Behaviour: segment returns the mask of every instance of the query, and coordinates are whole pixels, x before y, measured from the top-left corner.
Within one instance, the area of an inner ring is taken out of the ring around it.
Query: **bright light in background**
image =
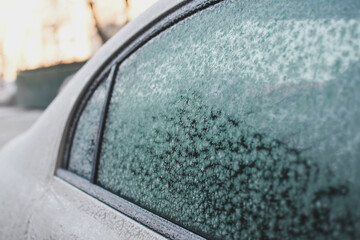
[[[87,60],[101,45],[101,40],[97,34],[93,17],[87,0],[0,0],[0,78],[2,73],[4,78],[9,81],[14,80],[16,76],[16,71],[20,69],[28,69],[60,63]],[[120,26],[124,24],[126,20],[124,13],[125,3],[121,0],[95,0],[94,5],[99,22],[107,26]],[[129,5],[128,18],[133,19],[153,4],[157,0],[129,0]]]

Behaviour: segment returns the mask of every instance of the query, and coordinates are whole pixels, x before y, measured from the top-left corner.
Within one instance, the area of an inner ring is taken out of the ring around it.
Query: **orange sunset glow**
[[[102,40],[99,35],[95,26],[94,13],[103,30],[110,37],[129,20],[133,19],[153,4],[157,0],[129,0],[127,8],[125,4],[125,0],[92,0],[94,8],[92,13],[88,0],[0,0],[0,75],[7,81],[11,81],[15,80],[17,71],[25,69],[29,69],[61,63],[86,60],[96,52],[102,44]]]

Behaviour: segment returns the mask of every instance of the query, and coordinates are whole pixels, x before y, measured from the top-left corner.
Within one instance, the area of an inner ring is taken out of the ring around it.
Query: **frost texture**
[[[100,161],[98,184],[127,199],[191,230],[212,239],[360,239],[360,233],[360,94],[360,1],[263,1],[246,1],[225,1],[191,17],[164,32],[141,48],[121,65],[111,100]]]
[[[69,166],[69,170],[87,179],[90,179],[92,166],[92,163],[99,124],[102,109],[105,101],[109,79],[107,79],[102,81],[98,87],[90,98],[81,116],[77,125],[76,132],[74,136],[71,150]]]

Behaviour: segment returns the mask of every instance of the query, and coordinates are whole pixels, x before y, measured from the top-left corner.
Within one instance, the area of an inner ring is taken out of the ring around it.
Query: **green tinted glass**
[[[68,169],[73,172],[89,180],[91,175],[92,163],[94,155],[96,141],[102,109],[104,105],[105,100],[107,91],[107,87],[109,83],[109,79],[107,79],[102,81],[90,98],[86,106],[81,115],[77,125],[75,134],[73,138],[73,142],[71,150],[70,157],[69,165]]]
[[[360,62],[360,1],[240,1],[224,1],[190,17],[157,36],[122,63],[115,84],[107,120],[99,167],[98,184],[123,197],[166,218],[206,237],[218,239],[353,239],[360,238]]]

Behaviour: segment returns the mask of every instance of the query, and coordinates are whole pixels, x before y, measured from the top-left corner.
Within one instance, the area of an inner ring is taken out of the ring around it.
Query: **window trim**
[[[113,88],[116,78],[117,72],[122,62],[153,38],[174,25],[195,14],[225,0],[184,0],[176,6],[165,12],[144,27],[128,40],[104,63],[95,76],[87,89],[80,98],[81,99],[69,119],[69,128],[67,133],[65,133],[65,145],[61,161],[61,166],[56,171],[56,176],[116,210],[122,213],[143,225],[169,239],[205,239],[196,233],[174,223],[104,189],[96,184],[97,174],[102,141],[105,127],[105,123]],[[70,154],[77,125],[82,113],[91,97],[102,81],[106,79],[106,75],[111,78],[107,91],[107,95],[102,110],[94,154],[91,177],[90,181],[75,174],[67,170],[69,165]]]
[[[109,206],[136,221],[146,227],[152,230],[169,239],[185,240],[188,239],[206,239],[182,227],[139,206],[106,190],[99,186],[91,183],[87,180],[71,172],[64,169],[58,168],[56,174],[57,176],[71,185],[75,186],[77,188]]]
[[[92,168],[90,182],[94,184],[96,184],[97,177],[98,173],[98,169],[100,160],[100,156],[103,138],[106,124],[106,120],[113,90],[119,66],[120,65],[116,64],[111,68],[111,71],[108,77],[110,80],[109,86],[107,90],[107,93],[106,98],[104,104],[102,108],[97,135],[94,153],[92,163]]]
[[[77,125],[84,110],[93,94],[101,83],[106,80],[106,75],[109,75],[108,71],[103,71],[90,85],[81,98],[81,100],[77,105],[74,112],[70,118],[69,120],[70,124],[70,126],[67,133],[66,134],[65,139],[66,139],[65,143],[64,152],[62,156],[60,169],[61,168],[66,169],[68,169],[69,165],[69,161],[74,138],[76,131]]]

